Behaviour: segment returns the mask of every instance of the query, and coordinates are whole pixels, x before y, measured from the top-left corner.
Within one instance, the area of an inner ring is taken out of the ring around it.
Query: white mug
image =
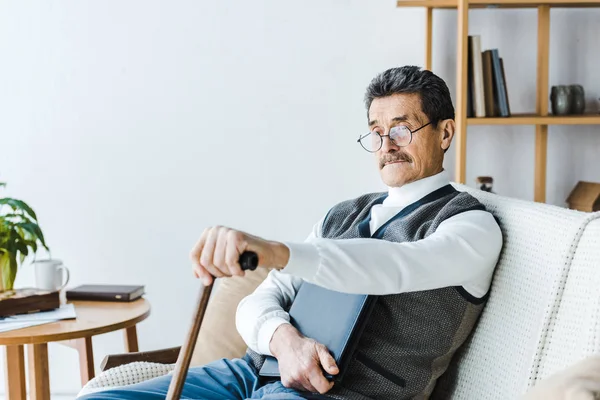
[[[34,262],[35,266],[35,273],[36,287],[40,289],[52,291],[60,291],[66,286],[69,280],[70,276],[68,268],[63,265],[62,261],[54,259],[47,260],[37,260]]]

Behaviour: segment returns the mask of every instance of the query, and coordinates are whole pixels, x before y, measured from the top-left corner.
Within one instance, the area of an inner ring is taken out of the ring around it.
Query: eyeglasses
[[[357,141],[366,151],[374,153],[380,150],[383,144],[383,138],[388,137],[397,147],[404,147],[409,145],[412,141],[413,134],[431,124],[431,121],[426,124],[412,131],[407,127],[403,125],[398,125],[391,128],[388,135],[381,135],[379,132],[373,131],[359,137]]]

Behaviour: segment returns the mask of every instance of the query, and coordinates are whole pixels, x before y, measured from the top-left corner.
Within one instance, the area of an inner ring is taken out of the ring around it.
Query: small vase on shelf
[[[571,114],[583,114],[585,110],[585,99],[584,90],[581,85],[570,85],[571,97],[571,111],[570,109]]]
[[[550,97],[552,109],[552,113],[555,115],[567,115],[570,113],[572,104],[572,95],[570,87],[563,85],[553,86],[551,89],[551,95]]]

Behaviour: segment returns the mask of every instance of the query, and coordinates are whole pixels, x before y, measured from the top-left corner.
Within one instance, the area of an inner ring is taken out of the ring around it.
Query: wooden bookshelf
[[[457,67],[455,117],[456,126],[455,145],[457,155],[456,164],[455,181],[462,183],[466,182],[467,126],[472,125],[533,125],[535,129],[534,180],[534,201],[546,202],[546,181],[548,125],[600,125],[600,114],[557,116],[549,115],[548,105],[549,101],[549,60],[550,8],[567,8],[600,7],[600,0],[527,0],[397,0],[397,7],[422,7],[426,8],[425,39],[425,59],[424,68],[432,69],[432,47],[433,9],[457,9],[457,50],[456,59]],[[537,28],[537,64],[536,105],[534,114],[514,114],[510,117],[474,118],[466,118],[467,110],[468,25],[469,11],[473,8],[537,8],[538,19]]]
[[[600,0],[579,0],[575,1],[561,0],[532,0],[528,1],[516,0],[473,0],[468,2],[469,8],[535,8],[544,5],[554,8],[573,8],[600,7]],[[397,0],[397,7],[422,7],[433,8],[458,9],[458,0]]]
[[[600,124],[600,114],[569,115],[565,116],[552,116],[554,115],[543,116],[532,114],[515,114],[509,117],[467,118],[467,125],[593,125]]]

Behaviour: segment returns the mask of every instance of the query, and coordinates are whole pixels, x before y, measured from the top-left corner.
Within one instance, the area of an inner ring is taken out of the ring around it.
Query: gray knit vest
[[[437,380],[447,368],[453,355],[472,330],[488,296],[476,299],[461,287],[447,287],[439,289],[379,296],[351,361],[341,382],[337,383],[327,396],[338,399],[379,399],[383,400],[424,399],[429,397]],[[331,209],[323,223],[322,237],[332,239],[372,238],[398,242],[411,242],[423,239],[435,232],[441,222],[463,212],[473,210],[485,210],[484,206],[468,193],[458,191],[448,185],[429,194],[418,201],[406,207],[372,234],[369,227],[371,208],[385,199],[386,194],[378,193],[369,194],[338,204]],[[265,358],[249,350],[248,354],[256,368],[260,369]],[[377,272],[377,265],[373,265],[373,273]]]

